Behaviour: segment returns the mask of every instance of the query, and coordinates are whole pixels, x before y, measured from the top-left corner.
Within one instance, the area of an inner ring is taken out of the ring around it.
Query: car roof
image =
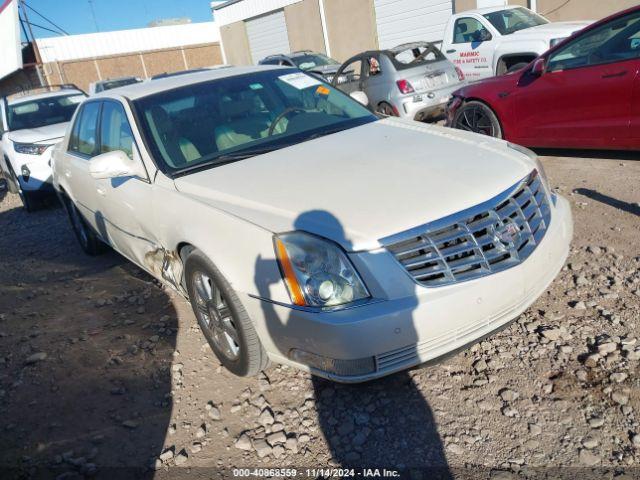
[[[93,99],[119,97],[123,97],[134,100],[158,93],[170,90],[191,84],[203,83],[207,81],[233,77],[241,75],[279,69],[284,70],[290,69],[290,67],[259,65],[261,66],[235,67],[230,67],[211,69],[186,73],[179,75],[166,77],[125,86],[99,93],[90,97]]]
[[[519,8],[527,8],[520,5],[502,5],[504,6],[499,6],[479,8],[470,10],[467,10],[457,14],[458,17],[463,16],[470,14],[478,14],[482,15],[504,10],[514,9]]]
[[[120,77],[117,77],[104,79],[94,82],[97,84],[99,84],[111,82],[125,80],[133,79],[137,79],[139,77],[133,76],[124,76]]]
[[[63,96],[74,95],[79,95],[77,94],[85,95],[85,93],[78,89],[63,89],[58,91],[36,93],[32,94],[27,94],[21,95],[11,98],[7,98],[7,104],[12,105],[46,98]]]
[[[429,42],[423,41],[416,41],[398,45],[387,50],[395,54],[403,51],[420,47],[428,46],[432,46],[433,44]]]
[[[263,60],[278,58],[293,58],[311,54],[318,55],[319,53],[312,50],[301,50],[288,53],[283,53],[273,54],[266,56]]]

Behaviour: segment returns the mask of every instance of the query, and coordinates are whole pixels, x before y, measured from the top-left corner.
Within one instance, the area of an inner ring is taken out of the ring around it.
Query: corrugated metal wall
[[[395,47],[400,44],[415,41],[435,41],[443,39],[445,26],[453,12],[453,5],[451,0],[374,0],[379,48],[383,49]]]
[[[227,25],[239,21],[255,17],[263,14],[282,9],[287,6],[302,1],[300,0],[243,0],[238,2],[232,3],[222,8],[214,10],[214,16],[217,24],[221,26]]]
[[[262,59],[269,55],[276,54],[286,54],[290,52],[290,47],[284,11],[282,10],[247,21],[246,22],[246,29],[253,63],[256,64]]]

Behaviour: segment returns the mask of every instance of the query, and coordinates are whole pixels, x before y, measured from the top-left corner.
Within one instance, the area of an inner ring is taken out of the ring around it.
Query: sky
[[[160,19],[182,17],[189,17],[194,22],[212,21],[209,0],[25,0],[27,4],[70,34],[93,33],[97,31],[106,31],[146,27],[149,22]],[[56,30],[32,10],[28,9],[29,22]],[[36,38],[56,36],[58,35],[33,26],[33,32]],[[95,22],[92,14],[91,3],[95,12]]]

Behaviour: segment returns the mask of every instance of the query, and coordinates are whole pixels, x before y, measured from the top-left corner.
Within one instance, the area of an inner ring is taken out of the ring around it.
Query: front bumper
[[[12,160],[12,166],[20,184],[21,191],[34,192],[38,191],[45,192],[53,191],[52,169],[50,164],[53,147],[49,147],[42,155],[31,155],[14,153],[14,157]],[[22,174],[25,167],[28,172],[28,176]]]
[[[545,237],[528,259],[513,268],[478,279],[438,288],[425,288],[415,283],[394,261],[386,250],[353,255],[358,268],[368,269],[372,277],[389,283],[380,291],[401,290],[407,281],[414,295],[384,299],[359,306],[332,312],[313,312],[295,309],[248,296],[245,304],[265,348],[273,361],[291,365],[337,382],[352,383],[363,382],[381,377],[437,359],[485,337],[514,320],[534,302],[550,284],[563,266],[568,254],[573,231],[572,219],[569,202],[558,196],[552,209],[552,219]],[[360,365],[364,359],[371,359],[372,371],[353,375],[339,375],[306,365],[291,358],[294,350],[308,352],[328,358]]]

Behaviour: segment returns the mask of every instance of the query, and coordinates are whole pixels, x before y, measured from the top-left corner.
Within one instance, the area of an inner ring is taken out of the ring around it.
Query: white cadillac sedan
[[[111,247],[188,298],[207,341],[224,366],[236,375],[255,375],[271,361],[289,364],[340,382],[362,382],[415,366],[477,341],[514,320],[547,288],[565,262],[573,230],[569,202],[550,191],[543,169],[532,152],[499,140],[394,118],[380,120],[349,96],[302,72],[284,67],[247,67],[198,72],[125,87],[89,98],[77,111],[66,137],[54,152],[54,182],[82,248],[90,255]]]

